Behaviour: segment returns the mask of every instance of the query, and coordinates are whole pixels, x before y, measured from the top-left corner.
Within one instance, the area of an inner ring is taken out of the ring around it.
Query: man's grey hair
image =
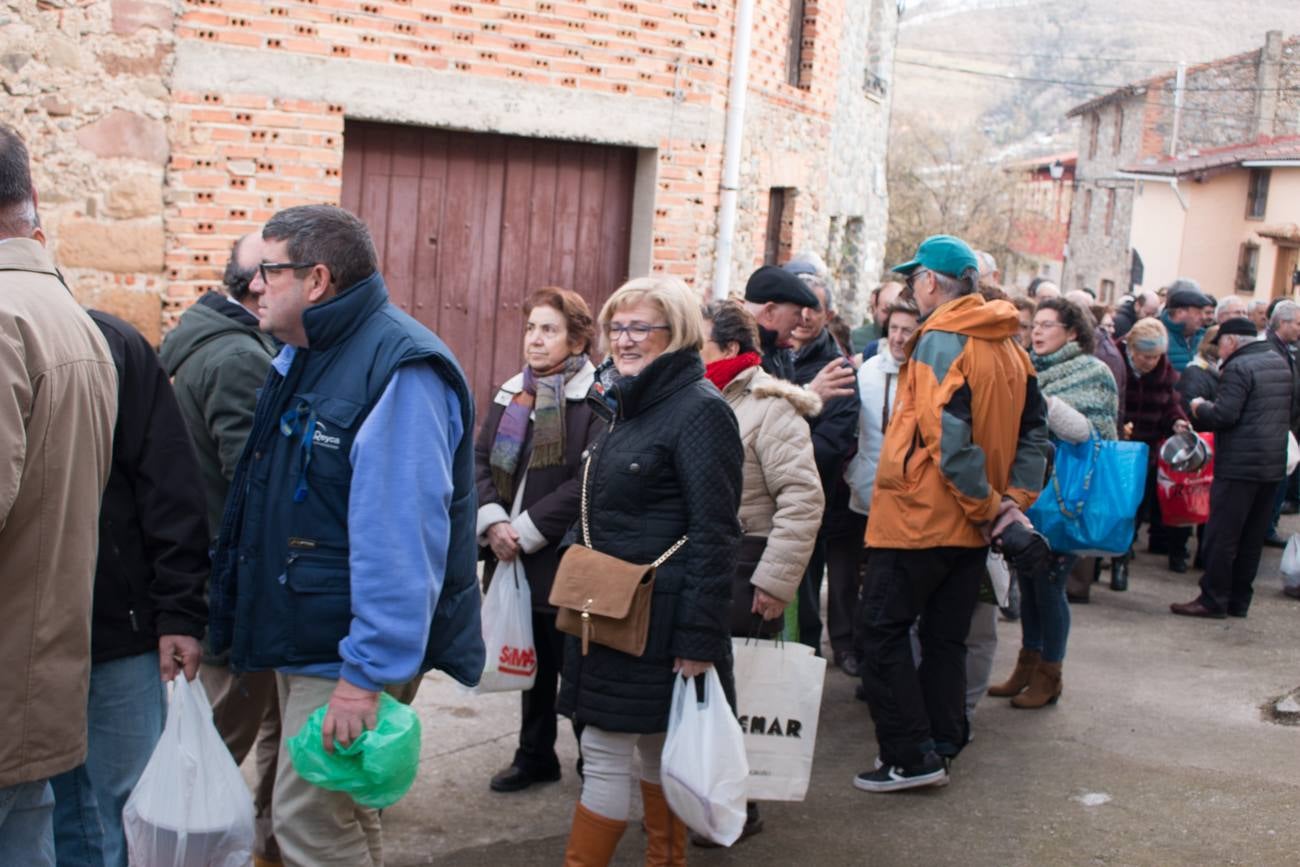
[[[935,271],[930,271],[940,290],[946,297],[955,298],[976,293],[978,289],[979,273],[976,268],[967,268],[960,277],[954,277]]]
[[[810,288],[815,290],[820,289],[824,296],[825,301],[824,308],[827,313],[833,312],[836,309],[834,299],[834,295],[830,279],[819,274],[800,274],[799,276]]]
[[[1269,304],[1268,300],[1256,299],[1249,302],[1247,309],[1248,314],[1252,314],[1261,308],[1267,308]]]
[[[1225,314],[1233,303],[1242,303],[1241,299],[1234,295],[1228,295],[1218,301],[1215,307],[1215,314],[1216,318]]]
[[[1300,305],[1291,300],[1283,300],[1278,302],[1274,309],[1269,321],[1269,325],[1270,329],[1276,330],[1282,323],[1294,321],[1300,311]]]
[[[337,292],[343,292],[377,271],[377,256],[370,233],[364,222],[345,209],[332,205],[307,205],[288,208],[275,214],[262,230],[262,237],[267,240],[287,242],[287,255],[293,263],[303,263],[307,268],[321,263],[327,267]]]
[[[829,269],[825,261],[820,255],[813,251],[809,250],[805,250],[797,253],[791,257],[788,264],[801,265],[807,265],[812,267],[817,275],[824,276],[829,274]]]

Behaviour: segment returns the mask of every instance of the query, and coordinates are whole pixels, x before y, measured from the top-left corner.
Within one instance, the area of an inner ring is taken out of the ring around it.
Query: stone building
[[[1080,119],[1077,173],[1064,275],[1064,289],[1091,287],[1101,298],[1112,300],[1138,286],[1157,288],[1144,278],[1143,251],[1133,244],[1135,187],[1146,182],[1140,168],[1167,158],[1195,157],[1204,150],[1259,143],[1300,133],[1300,37],[1284,38],[1281,31],[1270,31],[1261,49],[1186,67],[1180,88],[1176,70],[1114,90],[1071,109],[1066,116]],[[1206,287],[1212,291],[1228,291],[1229,287]]]
[[[882,264],[887,206],[884,168],[897,5],[893,0],[360,0],[0,0],[0,78],[7,121],[15,124],[31,144],[43,218],[64,271],[81,300],[125,314],[154,339],[201,292],[216,285],[232,242],[286,205],[337,201],[358,211],[372,227],[395,301],[444,335],[472,369],[477,387],[517,364],[518,307],[529,290],[545,283],[570,285],[599,302],[628,274],[673,273],[705,292],[712,287],[738,9],[753,8],[735,229],[728,273],[734,290],[754,266],[807,248],[822,254],[842,279],[842,307],[856,317]]]

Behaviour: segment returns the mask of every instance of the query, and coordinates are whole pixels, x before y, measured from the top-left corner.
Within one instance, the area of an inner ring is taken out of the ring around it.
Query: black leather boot
[[[1112,560],[1112,574],[1110,583],[1110,587],[1113,591],[1122,592],[1128,590],[1129,566],[1127,558],[1116,558]]]

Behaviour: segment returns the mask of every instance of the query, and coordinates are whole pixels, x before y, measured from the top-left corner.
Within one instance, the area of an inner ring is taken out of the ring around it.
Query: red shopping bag
[[[1193,526],[1207,523],[1210,511],[1210,492],[1213,479],[1214,457],[1214,435],[1210,433],[1198,433],[1199,437],[1209,446],[1209,458],[1201,468],[1193,472],[1180,472],[1172,468],[1160,455],[1161,450],[1157,448],[1157,494],[1163,522],[1167,526]]]

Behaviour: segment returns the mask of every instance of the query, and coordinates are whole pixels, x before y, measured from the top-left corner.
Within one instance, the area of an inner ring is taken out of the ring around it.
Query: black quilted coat
[[[1222,366],[1218,391],[1213,403],[1199,405],[1196,419],[1207,429],[1215,432],[1216,455],[1214,472],[1216,478],[1255,482],[1280,481],[1284,476],[1291,408],[1292,382],[1290,366],[1266,341],[1248,343],[1232,354]]]
[[[685,534],[690,541],[657,570],[647,646],[639,658],[593,643],[584,658],[578,638],[567,636],[559,712],[607,731],[642,733],[666,732],[674,679],[674,657],[714,662],[729,692],[731,684],[730,614],[731,580],[741,533],[738,518],[742,481],[743,451],[734,414],[718,391],[703,378],[704,366],[697,352],[685,350],[659,356],[637,377],[617,380],[603,398],[593,395],[594,408],[613,423],[607,435],[592,452],[588,494],[592,546],[598,551],[636,563],[652,563]]]

